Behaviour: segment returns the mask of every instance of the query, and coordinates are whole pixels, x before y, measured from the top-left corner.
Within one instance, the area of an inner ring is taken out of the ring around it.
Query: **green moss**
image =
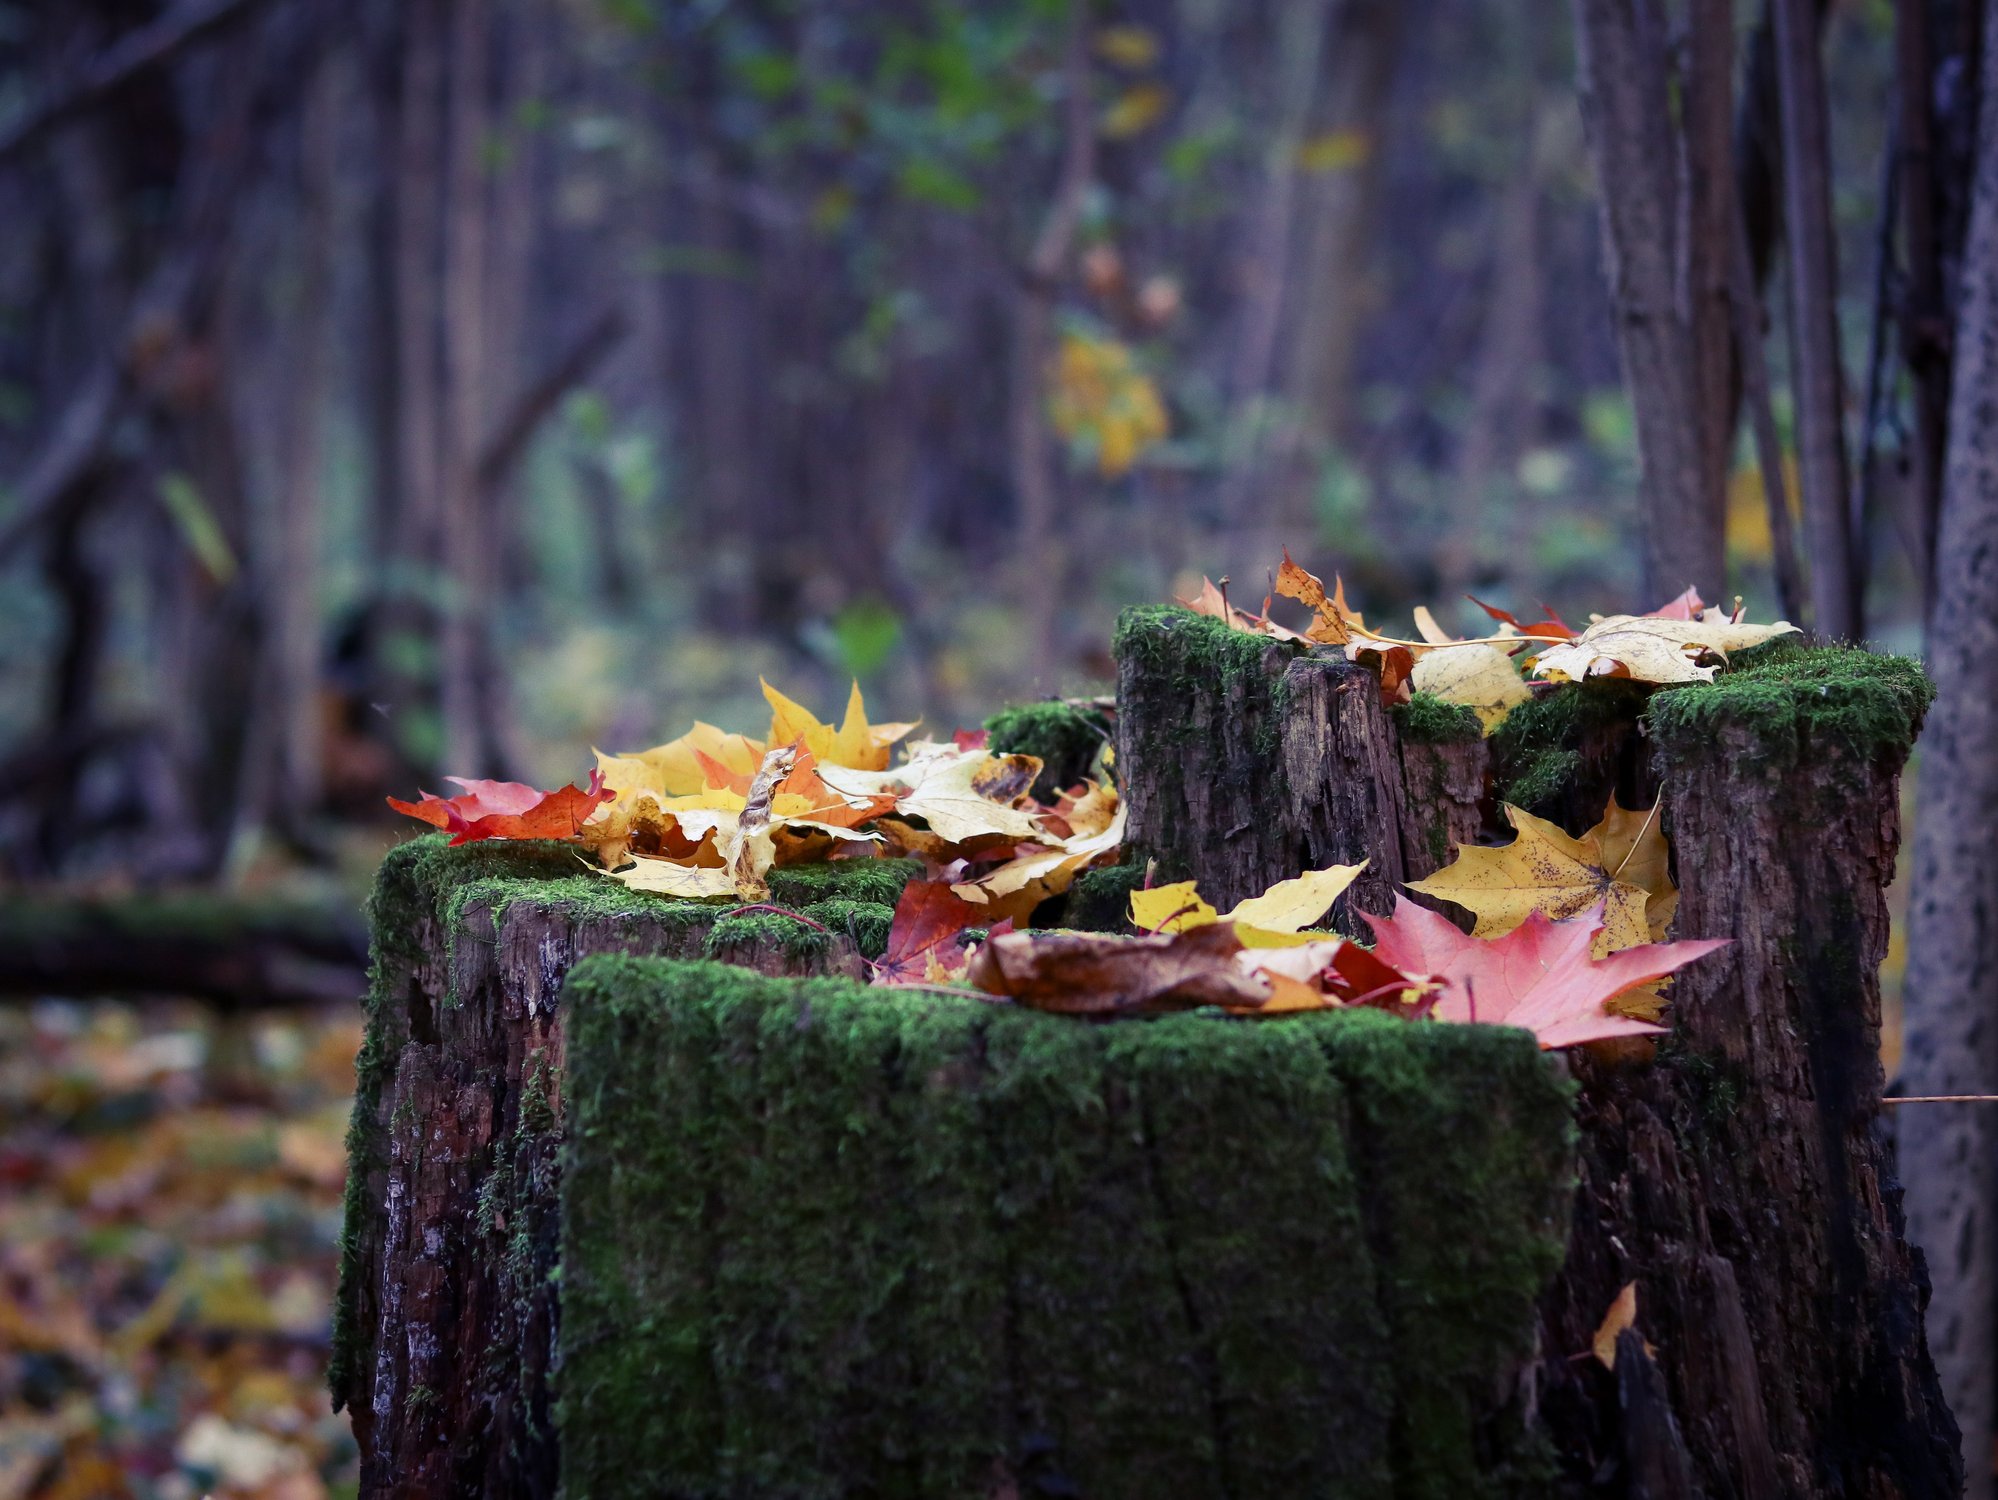
[[[1130,658],[1154,667],[1167,666],[1188,687],[1196,676],[1211,679],[1262,674],[1265,656],[1270,650],[1299,655],[1303,647],[1276,642],[1267,637],[1234,630],[1214,617],[1196,614],[1179,606],[1132,606],[1120,613],[1113,638],[1112,653],[1119,661]]]
[[[805,907],[801,913],[851,940],[864,958],[877,959],[885,952],[894,912],[893,907],[883,903],[834,898]]]
[[[1111,721],[1106,713],[1061,699],[1007,707],[986,721],[989,749],[998,754],[1028,754],[1041,760],[1044,768],[1033,789],[1034,796],[1048,802],[1063,790],[1094,775],[1098,755],[1111,736]]]
[[[1862,761],[1905,755],[1913,743],[1935,690],[1919,661],[1843,647],[1805,647],[1785,639],[1743,654],[1711,682],[1661,690],[1653,697],[1647,715],[1649,731],[1665,757],[1701,752],[1725,731],[1737,731],[1752,748],[1752,763],[1779,772],[1799,763],[1815,749],[1837,749]]]
[[[792,866],[770,871],[769,880],[773,901],[800,910],[819,901],[838,899],[894,905],[905,885],[921,871],[918,861],[897,859],[854,859]]]
[[[1644,685],[1618,679],[1601,679],[1559,685],[1512,709],[1491,737],[1494,778],[1500,800],[1531,811],[1547,806],[1571,785],[1581,765],[1581,747],[1592,734],[1637,720],[1649,691]]]
[[[1413,693],[1408,703],[1396,705],[1393,714],[1401,739],[1406,742],[1429,744],[1455,744],[1476,741],[1484,734],[1480,721],[1472,710],[1460,704],[1450,703],[1425,690]]]
[[[568,982],[570,1130],[563,1182],[562,1436],[565,1492],[578,1500],[656,1493],[916,1496],[985,1493],[1005,1483],[1023,1493],[1367,1497],[1490,1492],[1446,1487],[1504,1444],[1491,1387],[1532,1349],[1532,1301],[1562,1251],[1569,1142],[1566,1097],[1524,1033],[1332,1015],[1258,1024],[1200,1015],[1105,1027],[948,997],[893,995],[841,981],[778,981],[712,965],[601,957],[580,964]]]
[[[1146,868],[1141,864],[1102,867],[1084,872],[1074,882],[1068,895],[1065,925],[1072,929],[1107,932],[1127,931],[1130,893],[1143,887]]]

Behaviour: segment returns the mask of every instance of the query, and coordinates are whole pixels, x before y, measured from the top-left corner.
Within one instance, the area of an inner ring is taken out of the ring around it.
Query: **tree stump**
[[[1217,620],[1175,608],[1127,610],[1114,643],[1118,672],[1117,761],[1127,802],[1127,863],[1155,860],[1163,880],[1198,876],[1203,896],[1222,910],[1302,871],[1367,860],[1367,868],[1335,909],[1335,924],[1356,936],[1365,930],[1355,912],[1387,913],[1406,870],[1402,851],[1406,804],[1398,736],[1382,704],[1377,676],[1337,655],[1234,631]]]
[[[772,874],[774,899],[806,912],[833,936],[779,915],[723,916],[726,906],[661,901],[583,872],[571,847],[483,843],[452,849],[431,835],[400,846],[385,859],[369,908],[374,952],[366,1037],[359,1063],[331,1383],[335,1404],[350,1407],[362,1457],[362,1493],[406,1497],[554,1494],[558,1463],[547,1388],[559,1321],[555,1287],[558,1163],[565,1113],[563,977],[579,955],[594,952],[711,956],[775,974],[858,974],[861,948],[879,953],[895,897],[913,867],[898,861],[860,861]]]
[[[835,980],[779,981],[710,964],[605,957],[579,964],[568,986],[570,1110],[562,1193],[562,1483],[569,1500],[724,1495],[1086,1495],[1094,1499],[1540,1496],[1552,1464],[1513,1397],[1534,1345],[1535,1300],[1561,1258],[1573,1167],[1568,1088],[1515,1030],[1411,1026],[1377,1013],[1326,1014],[1277,1024],[1196,1014],[1106,1026],[948,996],[895,994]]]
[[[1680,1475],[1705,1495],[1941,1497],[1961,1485],[1955,1438],[1921,1331],[1927,1272],[1903,1236],[1898,1189],[1876,1129],[1881,1089],[1877,968],[1887,940],[1884,895],[1898,838],[1896,783],[1930,693],[1918,664],[1857,651],[1766,646],[1713,683],[1652,692],[1628,682],[1566,685],[1514,711],[1495,738],[1484,814],[1469,816],[1469,767],[1442,800],[1447,840],[1492,818],[1502,797],[1581,832],[1599,818],[1611,791],[1634,808],[1661,792],[1682,895],[1672,937],[1732,937],[1733,946],[1681,975],[1671,993],[1671,1033],[1657,1045],[1570,1054],[1578,1081],[1582,1172],[1567,1263],[1547,1298],[1537,1419],[1559,1453],[1570,1493],[1677,1494]],[[1281,692],[1306,659],[1189,614],[1130,611],[1120,632],[1120,762],[1131,781],[1135,836],[1225,902],[1315,862],[1322,848],[1375,851],[1398,834],[1404,869],[1434,848],[1438,773],[1431,751],[1350,710],[1333,723],[1327,697]],[[1299,850],[1291,768],[1266,747],[1315,740],[1334,747],[1320,773],[1345,783],[1313,798],[1337,826],[1314,824]],[[1578,1360],[1621,1286],[1638,1282],[1640,1338],[1612,1372]],[[1401,798],[1383,792],[1399,756]]]

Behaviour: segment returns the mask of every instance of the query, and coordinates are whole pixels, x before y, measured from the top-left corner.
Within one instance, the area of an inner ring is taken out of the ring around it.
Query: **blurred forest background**
[[[1238,598],[1261,595],[1283,544],[1385,615],[1480,596],[1571,613],[1658,604],[1638,593],[1638,473],[1566,21],[1472,0],[1133,0],[1070,16],[1061,0],[823,5],[642,0],[452,0],[452,4],[82,0],[0,9],[0,379],[0,857],[14,874],[207,876],[330,851],[342,826],[445,772],[563,781],[605,750],[652,744],[694,715],[754,728],[757,672],[822,705],[854,674],[890,717],[971,723],[1009,697],[1102,684],[1114,612],[1229,572]],[[1868,350],[1895,52],[1889,5],[1827,9],[1840,330],[1854,371]],[[1729,587],[1776,617],[1768,512],[1745,427],[1728,483]],[[1873,635],[1912,645],[1920,611],[1896,506],[1871,526]],[[1742,69],[1769,71],[1767,38],[1743,12]],[[1771,338],[1777,424],[1791,422],[1782,337]],[[1740,123],[1751,143],[1774,129],[1769,89]],[[1755,251],[1782,296],[1766,212]]]
[[[396,822],[382,803],[451,774],[560,782],[703,719],[758,729],[760,673],[823,712],[857,677],[878,717],[970,726],[1009,700],[1105,687],[1115,613],[1229,575],[1236,603],[1259,601],[1284,546],[1381,620],[1428,603],[1448,625],[1472,625],[1462,594],[1568,615],[1657,607],[1687,584],[1837,634],[1919,652],[1932,601],[1955,310],[1980,94],[1981,18],[1968,0],[1578,0],[1572,10],[1459,0],[0,0],[0,931],[5,987],[36,1002],[1,1012],[0,1313],[0,1495],[319,1495],[352,1487],[352,1445],[319,1392],[361,892]],[[1960,1416],[1990,1426],[1990,1254],[1954,1346]],[[228,895],[220,929],[142,913],[108,930],[101,913],[161,888]],[[144,971],[208,1006],[136,1008],[92,999]],[[78,890],[100,902],[86,925],[55,913]]]

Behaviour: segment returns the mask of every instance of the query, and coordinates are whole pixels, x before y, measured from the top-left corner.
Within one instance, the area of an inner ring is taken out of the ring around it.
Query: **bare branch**
[[[167,61],[185,49],[248,15],[261,0],[184,0],[150,23],[126,34],[93,58],[78,76],[33,105],[0,132],[0,164],[32,146],[55,127],[95,107],[138,75]]]

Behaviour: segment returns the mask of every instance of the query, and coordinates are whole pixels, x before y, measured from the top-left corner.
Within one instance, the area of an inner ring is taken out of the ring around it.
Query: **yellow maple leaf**
[[[1486,643],[1447,644],[1421,654],[1410,677],[1411,686],[1445,701],[1467,707],[1477,716],[1484,734],[1489,736],[1513,708],[1531,697],[1531,692],[1504,651]]]
[[[1636,814],[1619,807],[1613,796],[1602,822],[1578,839],[1508,803],[1504,811],[1519,837],[1502,847],[1462,846],[1452,864],[1423,880],[1409,883],[1409,889],[1452,901],[1474,913],[1476,938],[1496,938],[1511,932],[1536,912],[1553,919],[1571,917],[1602,903],[1605,909],[1596,957],[1662,937],[1678,896],[1669,879],[1666,844],[1655,813]]]
[[[1245,948],[1295,947],[1324,938],[1301,930],[1320,919],[1365,867],[1365,860],[1357,865],[1329,867],[1274,884],[1262,894],[1240,902],[1224,916],[1199,895],[1194,881],[1184,881],[1131,892],[1129,911],[1133,925],[1150,932],[1176,933],[1220,921],[1234,922],[1237,936]]]
[[[802,741],[821,766],[842,766],[865,771],[884,771],[889,764],[892,746],[915,728],[913,724],[869,725],[858,681],[853,684],[843,722],[835,729],[760,678],[761,687],[774,715],[766,743],[774,746]]]

